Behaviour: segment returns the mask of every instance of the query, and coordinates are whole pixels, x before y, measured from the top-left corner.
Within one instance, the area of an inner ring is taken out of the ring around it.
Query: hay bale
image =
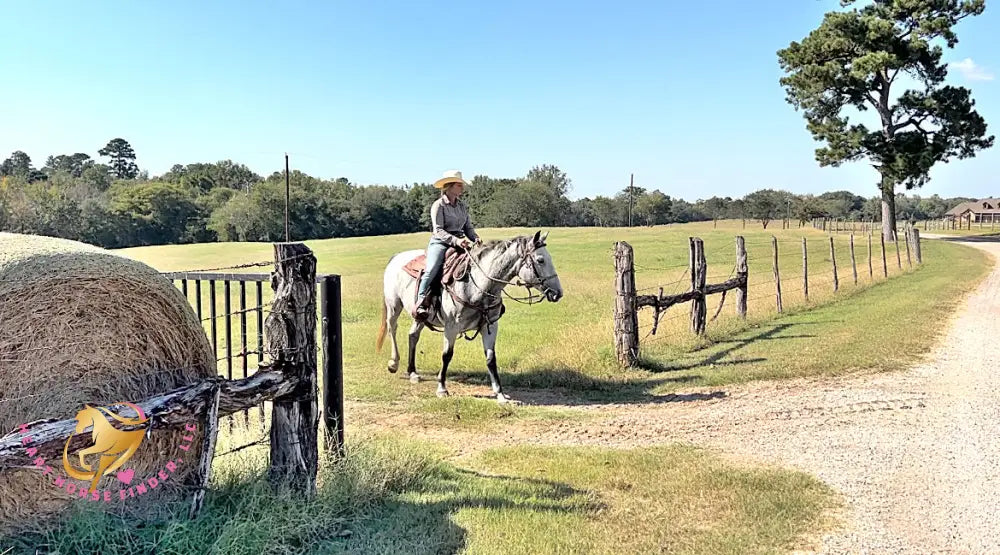
[[[216,374],[215,356],[201,325],[182,293],[152,267],[84,243],[48,237],[0,233],[0,436],[16,429],[19,424],[43,418],[73,418],[84,404],[98,405],[137,401]],[[90,503],[117,512],[143,512],[167,499],[177,499],[181,480],[173,479],[142,497],[107,503],[82,501],[57,488],[36,469],[0,473],[0,528],[13,529],[62,511],[71,503]],[[188,478],[200,451],[200,433],[190,451],[180,451],[182,431],[154,430],[124,468],[134,468],[136,477],[154,476],[168,460],[182,458],[191,464],[177,471],[176,478]],[[117,492],[124,485],[112,476],[103,478],[97,488]],[[62,459],[46,462],[62,475]]]

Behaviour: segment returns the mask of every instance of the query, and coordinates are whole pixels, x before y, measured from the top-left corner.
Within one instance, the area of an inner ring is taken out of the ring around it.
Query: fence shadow
[[[818,322],[784,322],[762,325],[762,329],[745,332],[740,336],[717,340],[709,344],[681,354],[678,360],[665,360],[648,356],[642,356],[635,371],[623,371],[617,375],[613,373],[597,376],[567,367],[545,367],[529,371],[506,374],[501,370],[501,379],[508,394],[524,404],[537,406],[576,405],[682,403],[712,401],[726,398],[725,389],[719,389],[688,393],[656,393],[664,385],[696,385],[710,380],[712,373],[723,369],[765,362],[769,359],[762,356],[741,357],[740,352],[747,347],[765,342],[817,338],[813,333],[786,333],[794,328],[822,323]],[[489,385],[489,380],[485,371],[454,369],[449,373],[449,379],[472,385]],[[493,397],[485,394],[476,396],[485,399]]]
[[[548,515],[592,515],[608,508],[590,492],[559,481],[508,475],[491,475],[457,467],[435,468],[417,482],[396,491],[368,491],[359,485],[358,496],[371,496],[370,501],[338,508],[330,506],[352,485],[345,483],[319,489],[317,499],[302,502],[277,496],[255,482],[237,481],[209,492],[203,512],[193,521],[186,520],[188,501],[173,503],[162,518],[147,520],[97,517],[98,508],[86,507],[79,513],[0,538],[0,554],[66,552],[56,545],[77,535],[84,524],[90,533],[74,539],[72,548],[81,552],[118,552],[125,544],[139,552],[157,552],[165,547],[190,548],[190,541],[163,542],[163,531],[181,525],[204,546],[231,541],[233,536],[248,535],[247,540],[260,549],[272,548],[277,552],[302,552],[307,545],[310,553],[458,553],[468,545],[468,530],[454,520],[459,511],[478,510],[523,515],[525,526]],[[246,513],[264,510],[272,513],[259,519],[275,527],[267,540],[246,532],[247,526],[253,527],[255,518]]]

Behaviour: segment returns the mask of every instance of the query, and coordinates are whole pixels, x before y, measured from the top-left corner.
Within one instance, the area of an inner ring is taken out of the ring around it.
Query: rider
[[[419,285],[417,303],[413,316],[417,320],[425,320],[429,311],[428,302],[430,286],[439,276],[448,247],[452,246],[468,250],[471,246],[470,239],[478,245],[482,242],[471,222],[466,204],[459,198],[469,183],[464,180],[460,171],[455,170],[444,173],[443,177],[434,183],[434,187],[442,191],[441,195],[431,206],[432,235],[426,250],[426,268]]]

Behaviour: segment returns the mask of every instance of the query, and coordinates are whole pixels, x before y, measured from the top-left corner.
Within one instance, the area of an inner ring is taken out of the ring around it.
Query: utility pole
[[[634,174],[630,174],[629,198],[628,219],[628,227],[632,227],[632,214],[633,194]]]
[[[286,242],[290,242],[289,221],[290,186],[289,177],[289,161],[287,151],[285,154],[285,179],[286,183],[285,200],[285,238]]]

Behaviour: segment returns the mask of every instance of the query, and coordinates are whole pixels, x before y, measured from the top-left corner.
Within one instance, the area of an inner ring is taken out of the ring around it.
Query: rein
[[[534,274],[538,282],[534,284],[523,283],[519,278],[517,282],[501,280],[493,277],[479,264],[475,257],[470,254],[470,259],[481,272],[490,280],[496,283],[501,283],[506,287],[507,285],[524,286],[528,291],[528,297],[521,299],[516,298],[507,293],[505,289],[501,289],[501,293],[516,302],[530,305],[539,303],[545,300],[544,296],[534,296],[531,292],[531,288],[540,286],[545,288],[545,283],[550,279],[558,277],[558,273],[542,277],[539,273],[532,256],[534,249],[530,249],[520,255],[520,267],[524,266],[525,262],[530,262]],[[472,283],[484,294],[498,299],[497,295],[490,293],[478,285],[473,278]]]
[[[501,284],[505,287],[509,285],[524,286],[528,291],[527,301],[513,297],[502,288],[501,293],[516,302],[529,305],[539,303],[545,300],[544,296],[534,296],[531,292],[531,286],[544,287],[547,281],[558,276],[557,274],[541,277],[532,255],[535,249],[530,249],[519,255],[519,264],[518,269],[522,268],[526,262],[530,262],[533,273],[538,281],[536,284],[522,283],[520,279],[516,282],[503,280],[493,277],[481,266],[475,256],[469,253],[469,259],[483,274],[490,281]],[[484,322],[488,333],[490,326],[498,322],[504,312],[502,297],[491,293],[478,285],[470,273],[470,281],[481,293],[496,300],[496,302],[485,307],[468,302],[455,293],[451,286],[444,287],[455,301],[480,313],[480,323],[475,334],[470,338],[463,331],[463,337],[470,341],[476,338],[483,328]],[[500,313],[494,321],[489,318],[489,312],[497,308],[501,308]]]

